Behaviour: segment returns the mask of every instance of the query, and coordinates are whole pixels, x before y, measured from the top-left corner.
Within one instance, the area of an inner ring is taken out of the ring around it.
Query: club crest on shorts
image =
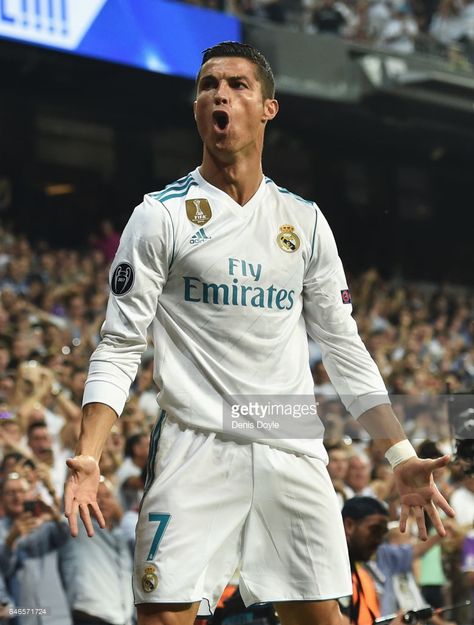
[[[153,591],[157,588],[158,584],[158,579],[156,567],[152,565],[145,566],[144,574],[142,577],[142,587],[145,593],[149,593]]]
[[[294,227],[290,225],[287,224],[280,226],[280,232],[277,236],[276,240],[278,245],[283,251],[288,253],[292,253],[297,251],[300,245],[300,240],[298,235],[294,231]]]
[[[118,296],[128,293],[132,288],[134,281],[134,268],[128,263],[122,262],[114,270],[111,280],[111,288],[113,293]]]
[[[207,199],[198,198],[196,199],[186,200],[186,211],[188,219],[192,222],[200,226],[204,225],[211,219],[212,215],[211,208]]]

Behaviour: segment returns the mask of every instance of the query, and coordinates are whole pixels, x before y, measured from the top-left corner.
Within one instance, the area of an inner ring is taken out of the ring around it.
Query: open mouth
[[[229,123],[229,117],[227,113],[223,111],[215,111],[213,114],[213,119],[215,123],[220,130],[225,130]]]

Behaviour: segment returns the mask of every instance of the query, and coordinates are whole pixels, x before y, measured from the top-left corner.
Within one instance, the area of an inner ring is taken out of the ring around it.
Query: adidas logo
[[[192,236],[189,242],[192,245],[197,245],[206,241],[212,238],[208,236],[205,231],[203,227],[202,227]]]

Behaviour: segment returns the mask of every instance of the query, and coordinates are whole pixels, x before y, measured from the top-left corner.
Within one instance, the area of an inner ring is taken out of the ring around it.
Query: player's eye
[[[200,83],[200,90],[208,90],[214,88],[216,84],[215,80],[211,78],[204,78]]]

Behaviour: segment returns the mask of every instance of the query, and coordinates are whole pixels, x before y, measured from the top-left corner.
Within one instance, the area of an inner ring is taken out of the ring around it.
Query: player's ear
[[[262,117],[262,122],[266,122],[274,119],[277,114],[279,109],[279,105],[277,99],[266,99],[264,102],[264,113]]]
[[[196,121],[196,107],[197,103],[196,100],[194,100],[193,105],[193,112],[194,118]]]

